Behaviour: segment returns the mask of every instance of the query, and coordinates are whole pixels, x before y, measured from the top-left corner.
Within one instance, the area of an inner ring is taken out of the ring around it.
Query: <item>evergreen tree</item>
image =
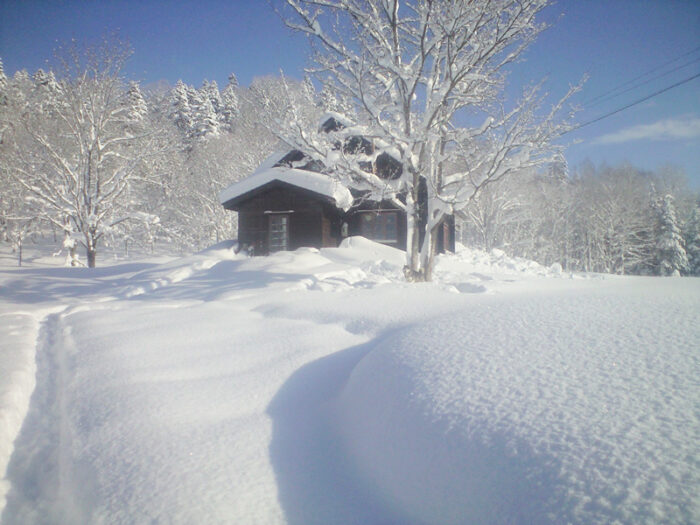
[[[302,91],[305,97],[311,100],[314,100],[316,96],[316,91],[313,84],[312,80],[309,76],[305,76],[302,83]]]
[[[127,120],[134,122],[140,122],[148,113],[148,108],[145,100],[142,94],[138,83],[131,80],[127,93],[129,111],[127,115]]]
[[[0,61],[0,105],[6,104],[7,100],[8,79],[7,78],[4,71],[4,67],[1,58]]]
[[[220,93],[218,88],[218,84],[214,81],[209,82],[205,80],[200,91],[200,96],[209,100],[217,117],[221,114],[223,104]]]
[[[700,276],[700,207],[697,203],[692,214],[686,225],[684,238],[685,238],[686,251],[688,259],[689,275]]]
[[[61,89],[60,85],[56,79],[53,71],[45,72],[41,69],[38,69],[33,76],[32,79],[34,83],[35,90],[43,94],[49,94],[56,95]]]
[[[677,222],[673,196],[666,194],[657,204],[658,222],[657,231],[656,254],[656,263],[658,275],[667,276],[677,276],[688,271],[688,260],[684,245],[683,238]]]
[[[61,88],[55,77],[54,73],[50,70],[47,74],[42,69],[38,69],[35,73],[32,78],[34,85],[33,90],[37,105],[36,108],[37,110],[49,113],[58,109]]]
[[[170,115],[172,120],[175,124],[186,136],[190,136],[193,126],[193,113],[189,99],[189,87],[184,84],[180,79],[171,92],[170,111]]]
[[[233,129],[235,119],[239,113],[238,87],[238,82],[236,77],[232,72],[229,78],[229,82],[221,94],[222,107],[219,115],[222,126],[225,130],[230,131]]]
[[[564,182],[568,180],[569,176],[569,168],[566,159],[562,153],[559,152],[554,155],[554,161],[549,164],[547,168],[547,172],[549,177],[554,181]]]
[[[203,93],[193,90],[189,94],[189,99],[193,114],[193,120],[192,137],[200,140],[205,139],[210,136],[217,136],[219,133],[219,122],[213,106],[209,98]]]
[[[33,83],[29,75],[26,70],[18,70],[13,76],[8,86],[8,97],[14,100],[18,107],[19,107],[26,103],[31,95]]]

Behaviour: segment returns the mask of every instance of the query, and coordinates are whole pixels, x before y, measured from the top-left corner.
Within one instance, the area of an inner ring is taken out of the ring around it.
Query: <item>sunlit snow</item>
[[[243,523],[247,524],[526,523],[697,523],[700,519],[700,364],[697,350],[700,339],[700,279],[623,277],[563,273],[561,268],[467,249],[438,258],[435,284],[407,284],[401,277],[404,253],[353,237],[338,249],[303,249],[250,259],[234,253],[232,243],[221,244],[187,258],[111,264],[97,269],[64,268],[36,263],[20,270],[7,264],[0,269],[0,498],[3,523]]]

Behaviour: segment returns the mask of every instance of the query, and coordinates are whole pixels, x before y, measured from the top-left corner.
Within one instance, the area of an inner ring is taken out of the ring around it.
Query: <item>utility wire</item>
[[[583,105],[588,108],[599,105],[599,104],[617,97],[623,94],[638,88],[660,78],[670,75],[672,73],[685,68],[699,61],[700,61],[700,56],[675,68],[639,83],[637,83],[628,88],[616,93],[615,92],[618,88],[607,93],[590,100],[588,104]]]
[[[671,60],[657,66],[615,87],[608,91],[596,96],[593,98],[583,102],[584,105],[605,97],[614,92],[661,69],[679,60],[700,50],[700,46],[699,46]]]
[[[561,136],[609,117],[648,100],[674,88],[700,77],[700,72],[694,75],[678,82],[672,85],[657,91],[649,95],[624,106],[615,110],[593,119],[580,124],[566,131],[559,136]]]

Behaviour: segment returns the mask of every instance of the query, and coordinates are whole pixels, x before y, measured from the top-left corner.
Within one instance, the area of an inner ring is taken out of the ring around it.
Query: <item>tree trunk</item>
[[[78,258],[76,253],[76,249],[74,245],[69,248],[69,255],[70,263],[71,267],[74,267],[79,266]]]
[[[87,248],[87,259],[88,267],[90,268],[94,268],[96,264],[96,260],[97,250],[94,248]]]
[[[427,282],[432,281],[436,251],[437,251],[437,241],[439,230],[443,225],[443,221],[441,219],[430,231],[426,231],[426,235],[429,236],[426,247],[427,251],[423,259],[423,270],[424,280]]]
[[[420,232],[420,214],[413,195],[407,195],[406,216],[406,265],[403,270],[406,280],[410,282],[423,281],[420,269],[420,250],[419,246]]]
[[[404,274],[407,281],[412,282],[421,282],[425,280],[421,265],[420,248],[420,230],[421,226],[420,217],[417,209],[414,209],[410,216],[410,220],[407,219],[407,229],[410,233],[407,239],[407,253],[408,263],[404,270]]]

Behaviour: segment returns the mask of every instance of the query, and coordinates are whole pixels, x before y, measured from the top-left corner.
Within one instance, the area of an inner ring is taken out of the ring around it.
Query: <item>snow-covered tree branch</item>
[[[325,89],[334,91],[340,99],[352,101],[354,110],[338,115],[344,126],[333,133],[316,133],[290,121],[280,131],[286,141],[333,169],[336,175],[352,188],[379,193],[399,204],[407,213],[407,278],[414,280],[430,280],[435,252],[435,233],[447,217],[468,204],[482,187],[518,172],[548,162],[556,151],[550,142],[567,128],[558,120],[574,88],[548,112],[539,113],[543,100],[538,87],[526,91],[521,101],[508,109],[502,102],[507,66],[520,58],[523,51],[545,27],[534,19],[549,0],[477,0],[473,2],[390,0],[287,0],[287,25],[308,35],[319,48],[312,71]],[[401,175],[388,180],[366,170],[368,163],[386,152],[402,163]],[[371,160],[367,151],[361,153],[337,146],[359,136],[372,142]]]
[[[148,171],[146,163],[164,150],[159,130],[148,123],[148,108],[137,84],[132,82],[127,89],[121,73],[124,64],[130,54],[129,47],[118,41],[106,41],[102,46],[81,51],[74,45],[59,56],[63,67],[63,76],[57,81],[51,73],[36,72],[34,88],[17,109],[18,117],[8,138],[11,167],[8,172],[37,204],[36,211],[42,218],[64,230],[69,245],[76,239],[85,247],[88,266],[94,267],[100,240],[114,228],[135,213],[129,198],[133,183],[144,177]]]

